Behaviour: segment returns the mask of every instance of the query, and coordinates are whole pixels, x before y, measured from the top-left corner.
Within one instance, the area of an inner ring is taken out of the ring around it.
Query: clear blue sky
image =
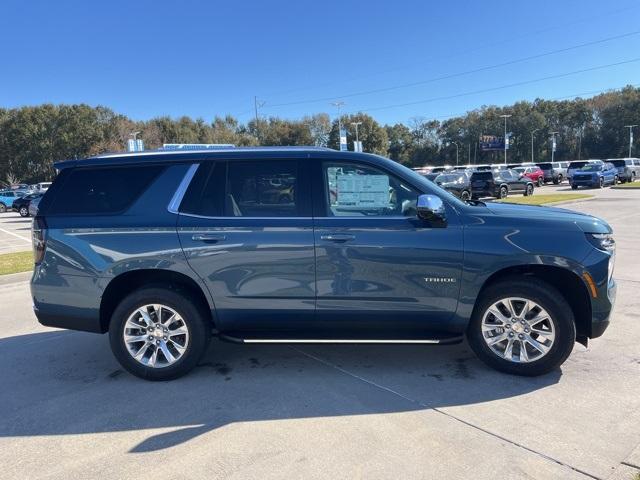
[[[640,83],[640,61],[525,85],[390,108],[379,108],[452,96],[633,59],[640,57],[640,34],[465,75],[358,96],[348,95],[429,80],[633,32],[640,31],[640,4],[637,0],[497,1],[331,1],[162,1],[50,1],[2,0],[0,7],[0,107],[14,107],[48,102],[101,104],[139,120],[161,115],[202,117],[209,122],[215,115],[232,114],[246,122],[253,114],[253,95],[266,102],[260,114],[293,118],[324,111],[334,114],[328,98],[342,99],[346,104],[343,111],[367,111],[383,123],[408,122],[411,117],[442,118],[488,104],[505,105],[520,99],[553,98]]]

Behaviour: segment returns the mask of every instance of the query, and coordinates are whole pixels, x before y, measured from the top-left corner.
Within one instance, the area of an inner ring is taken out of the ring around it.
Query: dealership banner
[[[481,151],[490,151],[505,150],[505,141],[504,137],[491,135],[481,135],[479,139],[479,145]]]

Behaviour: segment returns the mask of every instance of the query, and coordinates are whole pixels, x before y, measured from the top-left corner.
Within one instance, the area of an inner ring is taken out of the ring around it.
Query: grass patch
[[[616,185],[611,188],[618,189],[640,189],[640,182],[628,182],[630,183],[618,184]]]
[[[541,205],[558,202],[567,201],[571,201],[583,199],[593,198],[593,195],[572,193],[568,193],[566,194],[534,194],[530,196],[508,197],[505,199],[495,201],[507,203],[512,203],[530,205]]]
[[[33,253],[30,251],[4,254],[0,254],[0,275],[3,275],[34,270],[33,269],[34,264]]]

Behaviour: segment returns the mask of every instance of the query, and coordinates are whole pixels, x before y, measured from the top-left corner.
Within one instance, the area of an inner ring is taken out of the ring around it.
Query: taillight
[[[43,259],[45,251],[46,245],[46,232],[47,228],[46,223],[44,217],[36,216],[33,221],[32,228],[32,240],[34,256],[34,260],[36,265],[40,263]]]

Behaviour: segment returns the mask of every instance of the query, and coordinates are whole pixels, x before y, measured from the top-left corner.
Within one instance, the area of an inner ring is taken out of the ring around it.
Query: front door
[[[411,332],[447,331],[449,320],[457,306],[463,260],[462,229],[454,210],[447,206],[448,224],[445,228],[434,227],[416,218],[416,199],[421,192],[394,174],[368,164],[337,161],[318,162],[314,180],[314,214],[316,253],[317,303],[316,320],[327,327],[351,331],[358,335],[385,331],[387,336],[391,330],[398,336]]]
[[[200,164],[180,207],[178,230],[182,246],[189,264],[207,285],[215,303],[216,324],[220,330],[227,332],[274,334],[278,331],[298,328],[313,319],[315,307],[315,262],[313,228],[311,214],[311,199],[308,174],[297,159],[277,160],[263,160],[257,161],[205,161]]]

